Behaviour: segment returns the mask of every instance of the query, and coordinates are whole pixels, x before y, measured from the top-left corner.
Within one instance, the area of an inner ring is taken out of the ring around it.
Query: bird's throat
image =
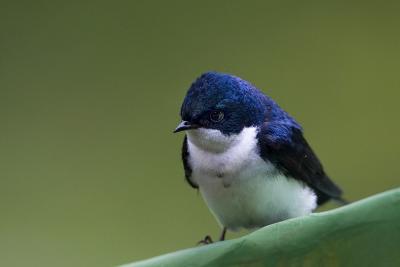
[[[244,133],[245,130],[238,134],[228,135],[223,134],[221,131],[214,129],[199,128],[194,130],[187,131],[187,135],[189,142],[196,146],[198,148],[205,151],[212,153],[223,153],[236,146],[245,138]]]

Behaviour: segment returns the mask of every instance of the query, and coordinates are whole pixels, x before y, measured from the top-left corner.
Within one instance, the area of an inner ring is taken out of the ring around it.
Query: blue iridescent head
[[[207,72],[200,76],[191,86],[188,91],[181,108],[181,114],[182,122],[174,132],[197,128],[216,129],[227,135],[236,134],[242,131],[244,127],[256,126],[262,124],[267,117],[272,114],[276,104],[250,83],[232,75],[215,72]]]

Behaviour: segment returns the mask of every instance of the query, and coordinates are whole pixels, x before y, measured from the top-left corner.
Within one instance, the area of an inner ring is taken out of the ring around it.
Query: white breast
[[[233,230],[241,228],[258,228],[279,221],[308,214],[316,207],[316,197],[312,190],[297,180],[283,176],[270,162],[266,162],[258,155],[257,134],[257,127],[244,128],[242,132],[236,135],[226,136],[217,130],[203,129],[192,130],[187,132],[188,139],[189,161],[192,168],[192,180],[197,184],[204,199],[213,214],[221,225]]]

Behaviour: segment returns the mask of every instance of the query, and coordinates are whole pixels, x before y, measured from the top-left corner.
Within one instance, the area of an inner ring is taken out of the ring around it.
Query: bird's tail
[[[332,199],[333,201],[342,206],[346,205],[351,203],[351,202],[341,197],[336,198]]]

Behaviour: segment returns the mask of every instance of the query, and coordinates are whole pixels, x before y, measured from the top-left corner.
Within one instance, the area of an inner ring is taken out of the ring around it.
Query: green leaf
[[[122,267],[147,267],[162,266],[167,267],[194,266],[313,266],[400,266],[400,189],[395,189],[368,198],[334,210],[312,214],[308,216],[289,220],[267,226],[248,235],[238,239],[220,242],[214,244],[188,249],[142,261],[125,265]]]

